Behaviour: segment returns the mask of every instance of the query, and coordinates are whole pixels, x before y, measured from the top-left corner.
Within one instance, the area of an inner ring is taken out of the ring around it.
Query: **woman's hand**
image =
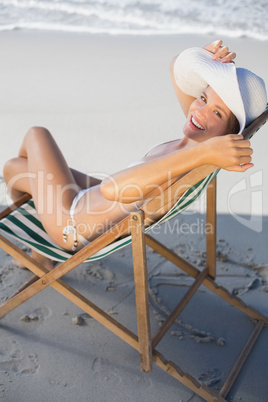
[[[223,44],[222,40],[217,40],[206,46],[203,48],[214,54],[212,58],[214,60],[219,59],[224,63],[233,62],[236,56],[236,53],[234,52],[230,52],[228,47],[221,44]]]
[[[243,172],[252,167],[254,165],[251,163],[253,151],[250,145],[250,140],[244,140],[242,135],[232,134],[227,135],[218,137],[211,138],[203,143],[206,148],[205,152],[207,152],[208,163],[219,167],[229,171]]]

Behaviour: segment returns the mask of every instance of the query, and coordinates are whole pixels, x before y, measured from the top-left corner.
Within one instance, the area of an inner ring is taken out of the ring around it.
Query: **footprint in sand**
[[[216,368],[213,369],[208,371],[204,373],[199,377],[199,381],[203,384],[209,387],[221,381],[220,370]]]
[[[121,378],[114,367],[111,369],[109,368],[109,364],[105,362],[103,358],[99,357],[98,357],[96,358],[95,358],[92,364],[92,369],[94,373],[95,374],[93,375],[101,381],[105,380],[113,383],[117,385],[121,383],[122,379]]]
[[[52,313],[52,312],[49,308],[45,307],[41,307],[35,309],[30,313],[23,315],[20,319],[20,320],[25,322],[36,321],[41,321],[48,318]]]
[[[28,375],[35,374],[38,370],[39,366],[37,356],[34,354],[25,354],[20,347],[19,343],[14,339],[6,338],[0,340],[0,369],[7,372],[12,372],[16,375]]]
[[[88,280],[89,281],[93,284],[97,284],[101,281],[107,282],[109,283],[114,282],[115,274],[101,262],[97,261],[98,262],[91,263],[87,266],[83,274],[84,279]]]
[[[10,279],[12,274],[13,274],[14,269],[10,266],[5,266],[7,267],[0,267],[0,282],[2,290],[4,290],[9,287],[11,283],[11,279]]]
[[[143,373],[138,373],[140,374],[137,374],[132,377],[132,381],[138,386],[136,387],[143,388],[149,388],[153,386],[152,380],[151,379],[147,374]]]

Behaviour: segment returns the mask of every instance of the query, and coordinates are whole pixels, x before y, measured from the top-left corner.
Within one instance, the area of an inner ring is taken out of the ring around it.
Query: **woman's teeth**
[[[194,125],[198,128],[202,130],[204,130],[204,127],[203,127],[195,120],[193,116],[192,115],[192,119],[191,120]]]

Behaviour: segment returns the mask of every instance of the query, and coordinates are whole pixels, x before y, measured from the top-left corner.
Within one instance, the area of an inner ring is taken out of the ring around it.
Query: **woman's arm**
[[[202,164],[202,152],[199,152],[198,147],[186,148],[179,151],[176,151],[167,155],[158,157],[152,160],[145,161],[141,164],[136,165],[118,172],[103,180],[100,186],[102,194],[109,200],[114,201],[118,201],[124,203],[129,203],[144,199],[155,190],[161,191],[160,187],[166,183],[172,184],[177,178],[192,169]]]
[[[175,92],[183,112],[187,117],[190,106],[192,103],[196,98],[193,97],[184,93],[178,86],[176,83],[174,75],[174,65],[176,60],[178,56],[175,56],[172,61],[170,66],[170,70],[172,82]]]
[[[225,136],[212,138],[206,141],[171,153],[123,170],[105,179],[100,185],[101,191],[105,198],[109,200],[125,203],[135,202],[160,193],[166,188],[179,178],[191,170],[202,165],[208,164],[229,170],[242,172],[252,167],[251,160],[251,156],[253,152],[250,146],[250,142],[243,140],[243,135],[231,134]]]

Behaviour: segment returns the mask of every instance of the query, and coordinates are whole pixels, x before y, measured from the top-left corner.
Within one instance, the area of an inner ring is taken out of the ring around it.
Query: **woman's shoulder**
[[[160,143],[150,148],[145,155],[144,158],[151,157],[159,156],[163,156],[169,153],[171,153],[175,151],[179,145],[179,143],[182,141],[179,139],[175,139],[162,143]]]
[[[173,152],[177,150],[181,141],[180,139],[174,139],[176,140],[172,140],[162,143],[160,143],[150,148],[141,160],[138,161],[130,164],[128,167],[132,167],[154,159],[168,154]]]

